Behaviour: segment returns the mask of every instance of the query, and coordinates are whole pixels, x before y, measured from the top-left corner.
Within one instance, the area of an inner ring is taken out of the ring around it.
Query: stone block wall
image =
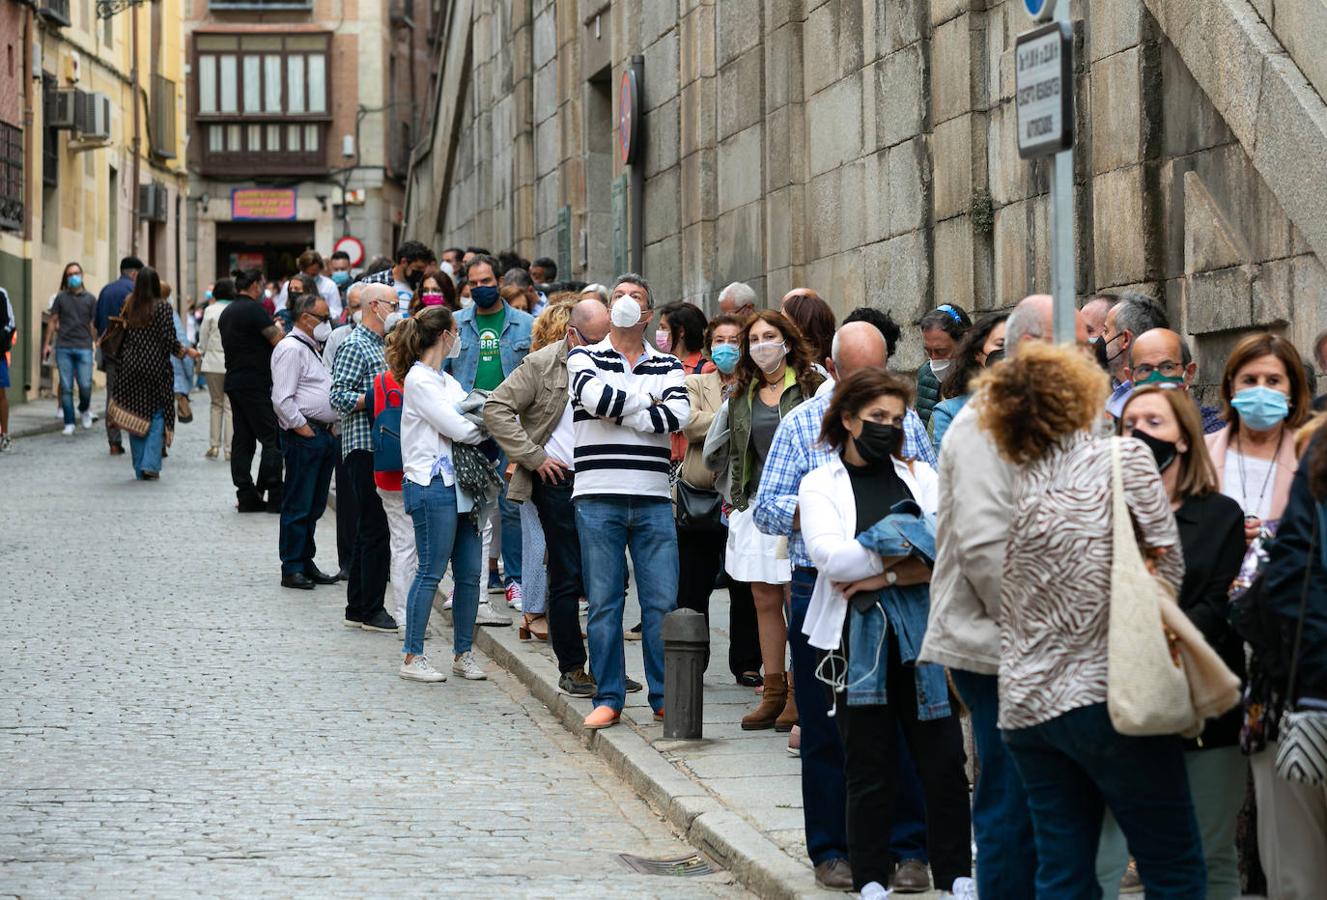
[[[721,286],[746,280],[772,305],[792,286],[812,285],[842,313],[864,302],[886,308],[904,324],[944,301],[978,311],[1004,308],[1049,285],[1048,162],[1029,163],[1017,157],[1013,58],[1015,37],[1032,26],[1016,0],[473,0],[469,77],[463,81],[461,133],[435,136],[435,146],[457,140],[448,183],[430,185],[442,196],[438,219],[406,226],[442,244],[516,246],[524,255],[558,255],[560,234],[571,245],[571,278],[611,280],[614,228],[626,226],[621,204],[614,219],[613,185],[628,172],[617,157],[617,83],[635,53],[644,56],[644,271],[661,297],[711,305]],[[1135,287],[1165,298],[1177,327],[1195,336],[1201,362],[1253,326],[1284,328],[1305,347],[1320,325],[1327,280],[1312,242],[1302,235],[1250,149],[1267,122],[1234,101],[1213,103],[1207,73],[1165,11],[1171,0],[1074,0],[1076,67],[1075,242],[1078,293]],[[1244,23],[1217,19],[1246,0],[1196,0],[1214,29],[1264,28],[1251,45],[1273,52],[1279,34],[1294,35],[1293,52],[1312,60],[1309,41],[1327,39],[1327,23],[1289,11],[1290,3],[1255,0]],[[904,342],[899,365],[920,363],[920,341]],[[1250,120],[1248,133],[1226,123],[1242,114]],[[1230,79],[1252,77],[1232,58]],[[1257,52],[1230,55],[1257,64]],[[1325,78],[1313,62],[1307,78]]]

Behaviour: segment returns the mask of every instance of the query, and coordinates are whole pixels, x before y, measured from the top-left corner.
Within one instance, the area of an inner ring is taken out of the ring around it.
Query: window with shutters
[[[327,172],[326,133],[331,120],[328,56],[330,36],[326,33],[272,34],[199,33],[194,36],[194,121],[201,145],[201,167],[203,174],[230,175],[255,173],[303,175]]]
[[[0,230],[21,230],[23,225],[24,201],[24,182],[23,178],[24,146],[22,129],[7,123],[0,123]]]

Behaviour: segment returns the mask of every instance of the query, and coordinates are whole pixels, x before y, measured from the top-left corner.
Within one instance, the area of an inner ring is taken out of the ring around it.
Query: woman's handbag
[[[1205,718],[1220,715],[1239,702],[1239,681],[1178,607],[1168,587],[1149,572],[1138,547],[1125,497],[1120,454],[1120,438],[1112,439],[1113,549],[1108,636],[1107,706],[1114,728],[1121,734],[1137,736],[1179,734],[1192,738],[1201,732]]]
[[[125,336],[126,323],[122,316],[109,316],[107,329],[100,339],[98,346],[101,351],[103,359],[113,362],[117,362],[120,354]]]
[[[1277,775],[1289,781],[1319,786],[1327,784],[1327,710],[1292,710],[1285,714],[1281,723],[1275,763]],[[1315,510],[1310,546],[1306,559],[1304,581],[1286,695],[1288,705],[1293,706],[1295,699],[1294,690],[1301,650],[1312,570],[1319,530],[1319,512]]]
[[[721,520],[722,506],[722,498],[718,492],[694,487],[679,478],[675,485],[675,510],[676,524],[678,528],[692,531],[715,532],[723,530],[723,524]]]

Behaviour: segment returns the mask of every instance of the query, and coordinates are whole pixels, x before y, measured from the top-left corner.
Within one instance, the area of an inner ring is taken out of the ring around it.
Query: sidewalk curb
[[[586,710],[557,689],[558,672],[550,662],[535,654],[519,654],[492,635],[487,627],[475,627],[474,644],[519,681],[558,718],[568,731],[604,760],[642,797],[682,833],[686,840],[716,860],[745,887],[761,897],[788,900],[793,898],[843,896],[818,887],[809,866],[797,862],[737,813],[729,809],[701,785],[670,763],[632,725],[635,708],[625,709],[619,726],[599,731],[590,731],[581,724]],[[441,598],[435,599],[435,610],[441,613]]]
[[[26,427],[22,429],[13,431],[11,435],[12,439],[22,439],[60,432],[64,426],[62,420],[55,420],[47,424]]]

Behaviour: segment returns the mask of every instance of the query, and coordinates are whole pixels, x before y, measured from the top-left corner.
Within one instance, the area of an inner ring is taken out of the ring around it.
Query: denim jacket
[[[446,361],[445,369],[468,391],[473,389],[479,360],[480,340],[475,321],[475,307],[471,306],[454,313],[460,336],[461,348],[458,357]],[[533,318],[527,313],[507,305],[503,329],[500,339],[500,355],[504,379],[524,360],[530,349]]]
[[[932,664],[915,664],[925,633],[929,608],[929,585],[885,587],[873,606],[862,612],[850,605],[849,643],[847,681],[847,705],[886,704],[885,630],[891,623],[898,639],[901,660],[906,664],[914,664],[919,719],[925,721],[947,717],[951,711],[948,701],[948,689],[944,667]],[[925,515],[914,501],[902,501],[892,508],[890,514],[856,539],[867,549],[887,558],[913,554],[929,565],[934,565],[935,547],[934,518]]]

